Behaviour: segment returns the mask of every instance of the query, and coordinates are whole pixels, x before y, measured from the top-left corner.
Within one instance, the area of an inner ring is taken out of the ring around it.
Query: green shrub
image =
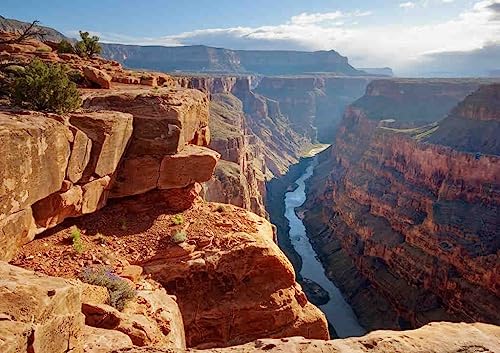
[[[171,239],[173,243],[178,244],[185,242],[187,239],[187,235],[186,231],[182,230],[175,232]]]
[[[78,253],[82,253],[84,250],[84,246],[83,242],[81,238],[81,233],[79,229],[75,227],[72,231],[71,234],[71,238],[73,249]]]
[[[180,225],[184,223],[184,216],[181,214],[177,214],[173,216],[172,215],[171,221],[176,225]]]
[[[99,43],[99,37],[95,36],[90,36],[89,32],[85,32],[79,31],[81,40],[76,43],[74,47],[75,51],[79,56],[84,57],[91,57],[96,54],[100,54],[102,49]]]
[[[80,273],[79,277],[82,282],[107,288],[110,298],[110,305],[121,311],[129,300],[133,299],[136,295],[135,289],[126,281],[113,273],[111,269],[110,269],[103,266],[95,268],[86,268]]]
[[[4,72],[10,76],[16,77],[20,77],[24,75],[25,73],[25,69],[23,66],[17,65],[9,65],[3,69]]]
[[[40,47],[42,48],[38,48],[37,47],[36,52],[51,52],[51,49],[50,48]]]
[[[71,82],[64,67],[58,64],[46,64],[38,59],[34,59],[25,69],[23,74],[13,80],[12,87],[12,97],[15,104],[34,110],[62,113],[73,111],[79,108],[81,104],[81,100],[75,83]]]
[[[58,53],[69,53],[74,54],[75,52],[75,50],[72,44],[68,41],[63,39],[61,42],[59,42],[57,50]]]

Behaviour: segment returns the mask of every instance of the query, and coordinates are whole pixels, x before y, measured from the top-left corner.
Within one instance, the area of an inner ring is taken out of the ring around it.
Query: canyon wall
[[[128,67],[132,68],[156,70],[164,72],[171,72],[180,71],[184,72],[241,73],[249,73],[265,75],[273,75],[296,74],[318,72],[326,72],[349,75],[359,75],[364,73],[355,69],[348,63],[348,59],[333,50],[327,51],[306,52],[298,51],[267,51],[245,50],[234,50],[210,47],[201,45],[172,47],[158,46],[147,46],[112,44],[103,44],[103,56],[109,59],[118,61]]]
[[[496,309],[499,305],[498,223],[500,179],[500,156],[492,153],[498,130],[498,85],[485,86],[465,99],[444,119],[443,107],[465,97],[475,85],[456,81],[447,82],[442,86],[435,82],[428,87],[429,82],[376,80],[369,85],[366,95],[347,109],[333,146],[319,157],[320,163],[309,183],[305,219],[309,235],[330,277],[339,285],[364,326],[370,329],[419,327],[430,321],[449,320],[479,321],[500,324],[500,318]],[[406,112],[404,107],[411,102],[427,107],[419,115],[411,104]],[[457,116],[466,123],[456,125]]]
[[[372,79],[368,77],[343,77],[324,75],[315,75],[313,76],[281,77],[264,77],[259,83],[255,90],[256,92],[279,102],[281,111],[285,115],[290,119],[292,128],[300,134],[306,136],[312,140],[327,143],[331,142],[346,106],[362,96],[368,84]]]
[[[267,215],[264,204],[266,195],[265,183],[273,177],[283,175],[291,165],[298,161],[302,153],[309,145],[309,139],[301,136],[292,129],[289,119],[281,113],[279,103],[268,98],[254,93],[251,89],[253,76],[196,76],[186,77],[180,76],[176,78],[180,86],[197,89],[207,94],[210,98],[210,120],[211,140],[210,147],[220,153],[222,161],[217,165],[214,178],[205,184],[205,198],[210,201],[229,203],[251,210],[260,215]]]

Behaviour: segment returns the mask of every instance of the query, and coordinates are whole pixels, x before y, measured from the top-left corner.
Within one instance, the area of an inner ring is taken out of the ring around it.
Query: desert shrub
[[[51,49],[50,48],[40,47],[41,48],[37,48],[36,51],[36,52],[40,52],[44,53],[47,52],[51,52]]]
[[[80,107],[81,103],[80,96],[76,87],[75,83],[71,82],[64,67],[58,64],[46,64],[35,58],[25,69],[21,75],[13,80],[12,85],[12,97],[15,104],[34,110],[62,113],[73,111]]]
[[[129,300],[133,299],[136,295],[135,289],[125,280],[113,273],[111,269],[110,269],[103,266],[95,268],[86,268],[80,273],[79,277],[82,282],[107,288],[110,298],[110,305],[121,311]]]
[[[57,50],[58,53],[71,53],[71,54],[75,53],[75,50],[72,44],[68,41],[63,39],[59,42]]]
[[[76,43],[74,47],[75,51],[79,56],[84,57],[91,57],[96,54],[100,54],[102,49],[99,43],[99,37],[95,36],[90,36],[89,32],[85,32],[79,31],[81,40]]]
[[[78,253],[82,253],[84,250],[84,246],[83,241],[81,238],[81,233],[79,229],[75,227],[72,231],[70,236],[71,236],[72,245],[74,250]]]
[[[178,244],[185,242],[187,239],[187,235],[186,231],[182,230],[176,232],[172,235],[171,239],[173,243]]]
[[[180,225],[184,223],[184,216],[181,214],[177,214],[173,216],[172,215],[171,221],[176,225]]]
[[[7,75],[15,77],[20,77],[24,75],[25,73],[25,69],[23,66],[17,65],[10,65],[6,67],[3,70]]]

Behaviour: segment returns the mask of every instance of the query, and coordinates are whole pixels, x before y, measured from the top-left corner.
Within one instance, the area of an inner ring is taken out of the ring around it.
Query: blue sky
[[[500,0],[370,0],[347,0],[343,1],[311,0],[280,1],[276,0],[224,0],[168,1],[152,0],[146,1],[114,0],[88,1],[72,0],[33,1],[19,0],[0,0],[0,14],[6,17],[29,21],[37,19],[46,25],[73,36],[81,29],[99,34],[103,41],[137,44],[187,45],[202,44],[239,49],[274,49],[315,50],[334,49],[347,56],[357,66],[391,66],[403,71],[431,56],[441,52],[478,50],[487,45],[496,45],[500,37]]]

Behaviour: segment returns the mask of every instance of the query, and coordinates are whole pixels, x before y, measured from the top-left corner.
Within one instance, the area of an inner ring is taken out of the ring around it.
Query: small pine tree
[[[68,41],[64,39],[59,42],[57,50],[58,53],[71,53],[71,54],[75,53],[75,50],[72,44]]]
[[[90,36],[89,32],[85,32],[79,31],[81,39],[75,45],[75,51],[79,56],[84,57],[91,57],[96,54],[100,54],[102,49],[99,43],[99,36]]]
[[[12,87],[12,98],[15,104],[34,110],[55,112],[60,113],[70,112],[79,108],[81,104],[80,96],[75,83],[71,82],[66,71],[65,67],[59,64],[46,64],[38,59],[34,59],[25,69],[23,74],[13,80]]]

